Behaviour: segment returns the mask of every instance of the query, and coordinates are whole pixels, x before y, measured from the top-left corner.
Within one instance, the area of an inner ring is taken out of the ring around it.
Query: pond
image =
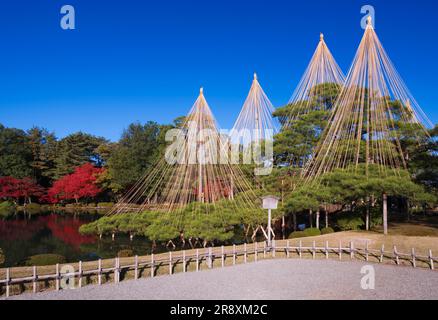
[[[79,233],[79,228],[82,224],[91,222],[102,216],[94,214],[52,213],[47,213],[30,218],[26,218],[21,214],[7,220],[0,220],[0,246],[5,256],[5,263],[0,267],[7,267],[22,266],[26,264],[26,260],[31,256],[41,254],[56,254],[64,256],[67,262],[87,261],[99,259],[115,258],[120,250],[129,249],[133,250],[133,254],[142,255],[150,254],[152,249],[152,243],[145,238],[141,237],[136,237],[131,242],[128,236],[121,235],[117,235],[113,242],[110,236],[100,239],[96,236],[84,236]],[[161,247],[153,249],[155,253],[166,251],[168,249]]]

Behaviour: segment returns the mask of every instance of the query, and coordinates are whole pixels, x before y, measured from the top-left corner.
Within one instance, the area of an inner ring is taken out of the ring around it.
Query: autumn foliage
[[[34,199],[39,200],[44,197],[45,192],[44,188],[35,183],[32,179],[28,178],[21,179],[17,179],[12,177],[0,177],[0,198],[7,199],[11,199],[18,202],[22,199],[26,203],[30,203]]]
[[[73,173],[65,176],[55,182],[52,187],[48,191],[48,197],[52,203],[58,203],[67,200],[74,200],[77,204],[80,199],[96,197],[102,191],[96,183],[97,177],[104,172],[104,169],[94,167],[92,164],[88,163],[78,167],[77,167]]]

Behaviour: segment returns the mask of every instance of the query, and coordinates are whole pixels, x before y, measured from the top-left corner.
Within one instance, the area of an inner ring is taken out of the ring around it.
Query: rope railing
[[[96,276],[98,285],[103,285],[103,275],[109,276],[113,274],[113,283],[117,283],[125,279],[120,275],[129,271],[133,271],[135,280],[141,278],[140,270],[150,269],[149,277],[153,278],[162,267],[168,267],[167,274],[171,275],[175,273],[176,266],[181,265],[181,273],[189,272],[189,266],[195,264],[194,271],[199,272],[203,263],[208,269],[212,269],[216,266],[223,268],[228,265],[235,265],[239,263],[247,263],[252,256],[252,262],[256,262],[261,259],[286,258],[297,257],[301,260],[306,255],[312,259],[323,258],[328,259],[334,256],[341,261],[347,256],[349,260],[358,259],[369,262],[373,257],[378,264],[389,260],[397,265],[401,265],[402,260],[408,262],[412,267],[417,268],[420,262],[429,269],[435,270],[434,264],[438,261],[438,257],[433,257],[432,250],[428,250],[428,255],[418,255],[414,248],[408,253],[399,252],[395,245],[391,251],[386,251],[384,245],[379,249],[370,249],[367,241],[364,248],[356,247],[352,240],[347,247],[341,241],[337,247],[330,247],[328,241],[322,246],[317,246],[315,241],[309,246],[303,246],[301,239],[296,246],[291,246],[289,241],[281,241],[284,245],[277,245],[275,240],[269,248],[266,242],[249,245],[245,244],[240,246],[208,248],[191,250],[189,255],[185,249],[177,253],[171,251],[167,254],[160,254],[157,259],[152,253],[146,261],[141,261],[138,256],[133,257],[134,262],[122,265],[119,257],[114,258],[112,267],[103,267],[102,260],[97,260],[97,269],[83,270],[82,261],[78,262],[78,271],[61,273],[59,264],[55,265],[55,273],[38,275],[36,266],[32,267],[32,275],[23,277],[12,277],[10,268],[5,268],[5,278],[0,280],[0,293],[7,297],[11,296],[11,287],[16,286],[23,288],[25,284],[31,284],[32,293],[40,292],[38,283],[52,281],[56,291],[61,290],[61,280],[78,280],[78,288],[82,287],[84,278]],[[20,290],[17,295],[27,291]]]

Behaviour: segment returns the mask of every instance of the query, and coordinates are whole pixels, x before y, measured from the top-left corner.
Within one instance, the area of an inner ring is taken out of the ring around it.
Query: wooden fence
[[[113,265],[109,267],[103,267],[102,260],[97,260],[97,269],[84,270],[82,261],[78,263],[77,271],[61,273],[59,263],[55,267],[55,273],[39,275],[36,267],[32,267],[32,275],[24,277],[11,277],[11,269],[5,269],[5,278],[0,281],[0,293],[7,297],[11,296],[11,287],[16,286],[30,285],[32,293],[40,292],[39,283],[50,281],[54,282],[54,290],[61,290],[61,280],[77,279],[79,288],[83,287],[83,279],[92,276],[97,277],[97,284],[102,285],[104,276],[113,275],[112,279],[116,284],[122,280],[121,274],[128,271],[133,271],[133,280],[141,277],[140,272],[149,269],[149,277],[156,277],[158,269],[164,267],[170,275],[174,273],[177,265],[181,266],[181,272],[189,272],[188,266],[194,265],[194,271],[201,271],[201,264],[205,264],[207,268],[222,267],[239,263],[246,263],[250,261],[255,262],[261,259],[284,258],[296,257],[300,258],[323,258],[327,259],[332,258],[342,260],[346,258],[350,260],[355,259],[371,262],[383,263],[390,261],[398,265],[408,262],[412,267],[425,267],[435,270],[434,263],[438,261],[438,257],[433,257],[431,249],[427,256],[416,254],[414,249],[409,253],[400,253],[394,245],[391,251],[385,251],[384,245],[379,249],[370,249],[367,242],[364,249],[355,247],[354,242],[350,242],[348,246],[343,246],[341,241],[337,247],[330,247],[327,241],[324,246],[317,247],[314,241],[312,246],[303,246],[301,241],[295,246],[290,246],[290,241],[280,241],[284,245],[278,245],[273,240],[272,247],[268,247],[266,242],[240,245],[241,246],[206,248],[187,251],[170,252],[166,254],[160,254],[157,259],[154,254],[147,257],[147,261],[140,261],[138,256],[133,257],[133,263],[122,265],[119,258],[113,259]],[[21,290],[19,294],[27,290]]]

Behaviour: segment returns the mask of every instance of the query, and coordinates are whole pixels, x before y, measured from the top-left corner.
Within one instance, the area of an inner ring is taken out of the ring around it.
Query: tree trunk
[[[328,216],[328,212],[329,211],[325,210],[325,228],[328,228],[329,226]]]
[[[319,209],[316,213],[316,228],[319,229],[320,227],[320,220],[319,222],[320,218],[320,212]]]
[[[311,210],[309,210],[309,218],[310,228],[313,228],[313,211]]]
[[[285,229],[286,225],[285,220],[285,216],[282,216],[282,236],[284,241],[285,237],[285,231],[286,227]]]
[[[292,214],[293,220],[293,230],[296,231],[297,231],[297,218],[296,213],[294,213]]]
[[[370,200],[367,196],[366,203],[367,201],[366,206],[366,231],[369,231],[370,227]]]
[[[406,199],[406,207],[407,221],[409,222],[411,217],[410,214],[410,208],[409,199]]]
[[[386,193],[383,193],[382,199],[383,207],[383,223],[384,235],[387,235],[388,233],[388,220],[387,195]]]

